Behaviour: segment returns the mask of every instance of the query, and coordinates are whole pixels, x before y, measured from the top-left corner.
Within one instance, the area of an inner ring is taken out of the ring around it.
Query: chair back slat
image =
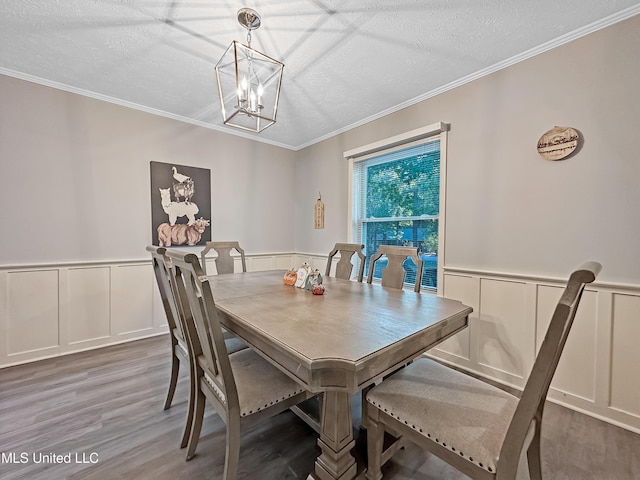
[[[370,261],[367,283],[372,283],[375,263],[384,256],[388,259],[388,263],[382,271],[382,275],[381,284],[386,287],[398,289],[402,289],[404,285],[404,281],[406,276],[406,272],[403,266],[404,262],[410,257],[416,267],[416,274],[414,291],[419,292],[421,287],[421,282],[423,266],[423,262],[419,255],[419,251],[417,247],[409,247],[381,245],[373,256]]]
[[[168,321],[170,328],[187,346],[190,356],[198,356],[201,352],[200,345],[195,332],[190,310],[188,307],[186,308],[179,295],[172,267],[172,261],[167,254],[168,250],[163,247],[147,246],[147,250],[151,253],[154,271],[166,311],[167,305],[171,313],[171,320],[169,320],[169,314],[167,314]]]
[[[598,262],[588,262],[572,273],[556,307],[528,379],[504,440],[496,469],[502,474],[506,473],[505,478],[511,478],[509,472],[513,472],[513,479],[517,470],[517,460],[524,447],[531,429],[541,427],[534,422],[541,422],[545,400],[576,314],[586,284],[593,282],[602,268]]]
[[[215,259],[217,274],[227,274],[235,272],[235,261],[231,254],[234,249],[240,254],[243,272],[247,272],[245,253],[243,249],[239,246],[239,242],[235,241],[229,241],[219,242],[207,242],[201,253],[202,268],[206,274],[206,254],[212,250],[217,253],[217,257]]]
[[[151,245],[146,248],[151,254],[154,273],[167,320],[169,328],[172,332],[176,329],[182,340],[185,339],[182,322],[180,322],[178,307],[172,287],[170,283],[170,277],[166,262],[167,259],[165,255],[166,248]]]
[[[338,253],[340,253],[340,260],[337,262],[334,276],[338,278],[350,280],[354,264],[353,266],[351,260],[354,254],[357,254],[359,261],[357,281],[361,282],[363,279],[366,256],[363,254],[364,245],[360,244],[342,243],[336,243],[331,252],[329,253],[325,272],[325,276],[330,276],[331,269],[333,261],[333,257]]]
[[[179,297],[186,300],[185,308],[189,309],[191,315],[186,317],[192,320],[201,349],[201,353],[198,357],[198,366],[203,369],[214,385],[214,389],[222,396],[221,400],[227,411],[231,408],[238,408],[238,400],[237,391],[222,330],[210,285],[206,275],[202,269],[197,255],[169,249],[167,253],[173,264],[172,272],[177,286]]]

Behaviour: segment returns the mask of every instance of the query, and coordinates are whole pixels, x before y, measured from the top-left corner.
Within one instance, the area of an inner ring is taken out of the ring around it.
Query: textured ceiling
[[[295,149],[301,148],[450,88],[636,14],[640,13],[640,2],[629,0],[387,0],[256,0],[250,3],[232,1],[172,0],[0,0],[0,73],[25,79],[220,130]],[[251,46],[285,63],[285,69],[277,123],[259,134],[245,133],[222,124],[213,68],[232,40],[246,41],[246,31],[236,22],[236,11],[243,7],[253,8],[262,15],[262,27],[253,33]]]

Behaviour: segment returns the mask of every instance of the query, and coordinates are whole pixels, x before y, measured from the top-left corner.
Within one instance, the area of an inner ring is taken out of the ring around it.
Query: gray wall
[[[0,75],[0,166],[2,171],[0,265],[56,263],[71,261],[146,259],[144,246],[150,242],[149,161],[157,161],[211,168],[212,180],[213,239],[237,238],[249,253],[297,251],[325,255],[336,241],[347,241],[347,165],[342,152],[438,121],[450,122],[447,195],[446,266],[561,277],[587,258],[601,261],[605,267],[599,279],[640,284],[640,255],[636,252],[639,235],[640,167],[635,139],[640,125],[640,54],[640,15],[543,54],[297,152],[255,142]],[[540,135],[555,125],[573,126],[586,138],[581,152],[567,160],[552,163],[539,158],[535,146]],[[320,190],[326,212],[325,230],[313,229],[313,206]]]
[[[2,233],[0,237],[0,265],[8,265],[110,260],[114,261],[146,258],[145,246],[151,242],[149,161],[154,161],[201,167],[211,169],[212,197],[212,239],[217,240],[238,239],[249,253],[293,251],[293,198],[294,152],[92,99],[0,75],[0,167],[3,183],[0,194]]]
[[[335,241],[347,241],[347,164],[342,152],[439,121],[450,123],[447,191],[446,248],[446,266],[512,273],[564,277],[574,267],[587,260],[598,260],[605,266],[599,280],[640,284],[640,255],[637,248],[640,235],[640,162],[637,140],[640,123],[640,54],[640,15],[539,55],[298,152],[296,167],[296,250],[314,253],[327,252]],[[554,162],[543,160],[535,151],[539,136],[556,125],[572,126],[584,135],[583,149],[568,160]],[[313,204],[318,190],[322,191],[326,213],[326,230],[314,230],[312,220]]]

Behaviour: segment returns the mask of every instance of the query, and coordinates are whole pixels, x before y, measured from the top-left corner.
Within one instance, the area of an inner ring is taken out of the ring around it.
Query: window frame
[[[437,286],[435,294],[439,296],[443,296],[444,267],[446,210],[447,135],[450,125],[442,122],[429,125],[353,149],[344,152],[343,157],[348,160],[348,216],[347,237],[353,241],[361,242],[353,238],[356,220],[353,218],[354,208],[353,174],[354,164],[372,157],[400,149],[406,148],[417,141],[424,142],[440,139],[440,178],[438,234]],[[376,252],[367,252],[368,257]]]

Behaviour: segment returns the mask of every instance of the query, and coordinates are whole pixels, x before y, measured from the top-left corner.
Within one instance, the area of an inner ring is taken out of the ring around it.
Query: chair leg
[[[366,476],[366,480],[381,480],[382,478],[381,465],[384,435],[384,426],[378,422],[378,412],[377,408],[368,408],[370,414],[367,419],[367,444],[368,466]]]
[[[196,397],[193,422],[192,422],[187,451],[186,460],[191,460],[195,454],[203,422],[203,419],[206,402],[206,396],[199,390]]]
[[[185,448],[188,444],[193,422],[195,405],[197,392],[197,386],[196,379],[197,373],[191,364],[190,366],[189,379],[189,384],[190,388],[189,391],[188,408],[187,417],[184,430],[183,435],[180,446],[180,448]]]
[[[367,430],[368,407],[368,403],[366,400],[366,396],[369,391],[375,386],[375,383],[371,385],[364,388],[361,392],[361,417],[360,430]]]
[[[541,451],[540,447],[541,435],[541,423],[539,418],[535,420],[534,435],[527,451],[527,457],[530,480],[542,480],[541,465]]]
[[[229,418],[227,426],[227,437],[225,457],[224,475],[223,476],[224,480],[236,480],[239,462],[240,444],[240,426],[238,418]]]
[[[175,391],[178,379],[179,369],[180,362],[178,357],[175,355],[175,351],[172,351],[172,360],[171,377],[168,391],[164,406],[164,410],[170,408]],[[173,344],[172,349],[177,348]]]

